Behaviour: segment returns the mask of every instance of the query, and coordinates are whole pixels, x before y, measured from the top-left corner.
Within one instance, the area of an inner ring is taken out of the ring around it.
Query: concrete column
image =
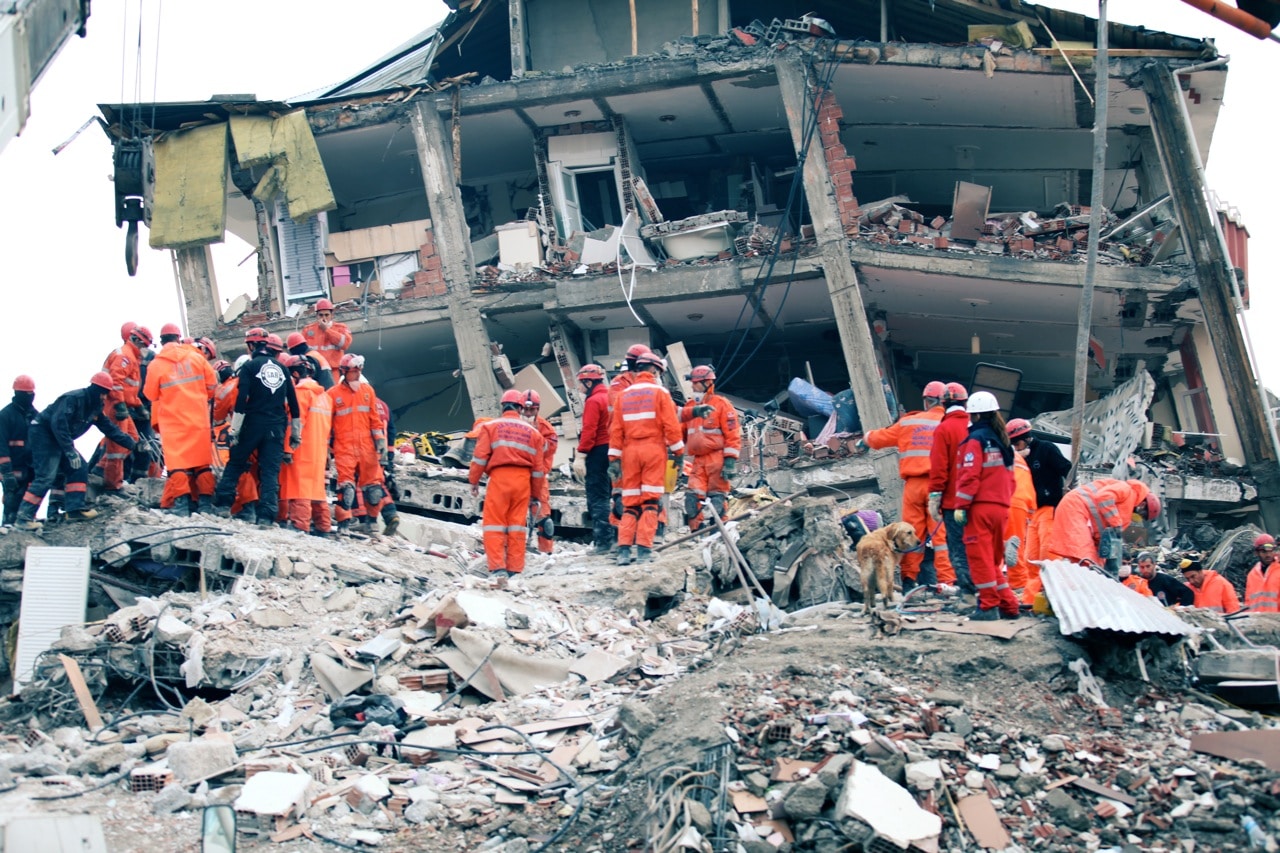
[[[217,310],[216,295],[216,283],[209,245],[174,250],[175,266],[180,291],[183,300],[187,334],[193,337],[214,336],[221,313]]]
[[[461,368],[474,416],[497,414],[501,389],[493,373],[489,340],[478,306],[471,296],[474,268],[469,234],[459,187],[453,177],[451,146],[442,120],[431,102],[419,100],[410,116],[438,252],[446,283],[450,318],[458,349]]]
[[[526,15],[525,0],[508,0],[509,8],[510,42],[510,49],[512,72],[513,77],[521,77],[523,73],[529,70],[527,16]]]
[[[811,144],[803,165],[804,188],[841,341],[852,390],[864,430],[886,427],[894,421],[885,399],[878,369],[874,344],[849,246],[840,217],[827,164],[817,141]],[[779,59],[775,65],[785,111],[797,154],[804,149],[806,101],[812,110],[815,98],[807,81],[807,67],[795,58]],[[901,484],[898,474],[895,453],[882,453],[873,458],[882,494],[891,499],[900,494]]]

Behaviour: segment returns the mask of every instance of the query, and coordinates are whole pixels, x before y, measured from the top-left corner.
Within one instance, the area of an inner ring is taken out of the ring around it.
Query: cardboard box
[[[396,254],[417,253],[431,227],[431,220],[419,220],[389,225],[329,233],[327,251],[333,255],[338,264],[357,260],[363,260]]]

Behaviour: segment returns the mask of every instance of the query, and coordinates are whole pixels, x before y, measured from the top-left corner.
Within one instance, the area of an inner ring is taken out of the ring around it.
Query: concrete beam
[[[512,73],[514,77],[519,77],[529,70],[527,39],[527,21],[525,5],[525,0],[509,0],[510,49]]]
[[[463,376],[471,403],[473,415],[496,413],[501,389],[493,372],[489,339],[478,307],[470,292],[474,278],[474,262],[460,189],[453,176],[451,146],[441,116],[425,102],[419,102],[412,117],[412,125],[429,208],[438,239],[437,244],[447,288],[447,300]]]
[[[174,250],[179,288],[183,299],[187,334],[193,337],[212,336],[217,329],[220,317],[215,304],[216,283],[209,245]]]

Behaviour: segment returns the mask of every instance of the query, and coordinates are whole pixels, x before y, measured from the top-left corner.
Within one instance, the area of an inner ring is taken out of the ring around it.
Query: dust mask
[[[705,392],[694,391],[692,392],[694,401],[697,402],[702,402],[705,396]]]
[[[1030,448],[1026,447],[1021,449],[1015,450],[1019,457],[1027,458],[1029,456]]]

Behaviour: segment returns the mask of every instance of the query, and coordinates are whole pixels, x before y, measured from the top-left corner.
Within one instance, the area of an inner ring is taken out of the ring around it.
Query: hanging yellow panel
[[[224,239],[227,165],[226,124],[215,124],[167,134],[154,143],[155,171],[154,198],[152,202],[149,241],[150,247],[175,249],[220,242]]]
[[[270,165],[255,189],[254,197],[267,204],[277,194],[283,193],[287,201],[290,218],[297,223],[321,211],[334,209],[337,205],[304,109],[274,119],[262,116],[240,116],[231,118],[231,134],[235,145],[238,164],[242,167]]]

